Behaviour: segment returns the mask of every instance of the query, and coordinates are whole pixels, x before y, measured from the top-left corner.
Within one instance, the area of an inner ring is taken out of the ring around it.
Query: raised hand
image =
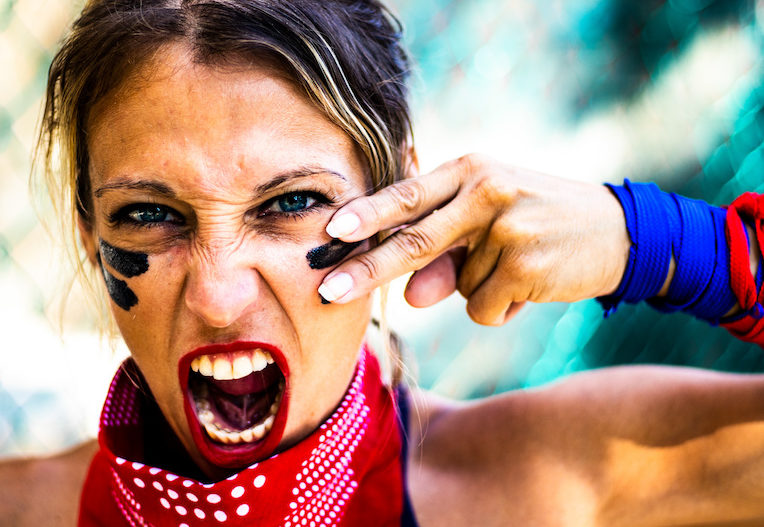
[[[552,177],[506,165],[480,155],[469,155],[444,164],[430,173],[389,186],[372,195],[356,199],[336,212],[327,227],[328,234],[347,242],[364,240],[382,231],[394,232],[380,244],[343,262],[326,277],[319,291],[328,301],[345,303],[409,271],[415,271],[406,288],[406,300],[415,307],[431,306],[457,290],[467,299],[467,310],[473,320],[484,325],[499,325],[507,321],[523,302],[574,301],[610,293],[618,286],[626,264],[630,242],[619,203],[606,187]]]

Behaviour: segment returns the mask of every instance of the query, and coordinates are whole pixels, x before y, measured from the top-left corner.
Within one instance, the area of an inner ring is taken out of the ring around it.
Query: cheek
[[[302,244],[286,247],[275,244],[268,249],[267,258],[260,268],[260,272],[272,291],[276,301],[285,313],[297,334],[302,363],[316,382],[333,378],[337,372],[340,377],[346,377],[349,364],[352,369],[358,351],[365,335],[371,311],[371,294],[346,304],[324,304],[318,292],[318,287],[335,265],[355,251],[360,252],[369,249],[369,242],[349,244],[329,242],[322,244]],[[334,262],[317,270],[316,261],[326,263],[330,260]]]
[[[134,292],[128,285],[126,281],[118,278],[112,272],[116,271],[119,275],[129,278],[139,276],[147,272],[149,268],[147,254],[139,252],[129,251],[113,246],[101,239],[99,243],[99,249],[96,255],[97,263],[102,273],[107,291],[116,305],[124,311],[128,311],[137,304],[138,299]]]
[[[125,286],[119,285],[119,291],[125,291],[134,301],[127,310],[118,302],[107,281],[107,289],[113,301],[112,312],[123,337],[133,356],[140,356],[145,349],[151,350],[150,354],[160,360],[161,356],[160,350],[167,348],[166,344],[169,337],[169,330],[172,325],[172,319],[177,311],[178,302],[181,297],[185,271],[182,265],[178,265],[178,258],[171,252],[148,255],[147,260],[146,271],[123,281]]]
[[[129,287],[125,281],[119,279],[104,267],[100,255],[97,255],[97,262],[102,274],[107,292],[114,303],[123,311],[128,311],[137,304],[138,299],[133,290]]]

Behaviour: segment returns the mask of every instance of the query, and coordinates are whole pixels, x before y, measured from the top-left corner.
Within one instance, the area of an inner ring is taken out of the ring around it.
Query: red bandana
[[[101,416],[99,439],[100,448],[92,461],[81,499],[79,525],[83,526],[156,526],[190,527],[203,525],[240,526],[283,526],[374,525],[387,526],[400,525],[403,497],[400,437],[392,394],[381,382],[378,362],[370,352],[364,350],[351,384],[340,406],[326,422],[297,445],[249,467],[225,480],[206,484],[145,463],[143,454],[147,435],[150,408],[158,412],[156,405],[132,380],[137,370],[131,360],[126,361],[114,377]]]

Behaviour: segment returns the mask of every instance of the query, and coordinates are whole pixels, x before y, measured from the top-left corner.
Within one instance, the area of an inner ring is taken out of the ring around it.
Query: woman
[[[50,188],[71,208],[89,265],[96,269],[112,313],[132,355],[114,378],[103,410],[99,440],[56,458],[2,465],[2,516],[14,525],[412,525],[755,525],[764,518],[761,481],[764,379],[661,368],[627,368],[583,374],[543,390],[512,393],[464,405],[413,391],[383,381],[377,358],[365,343],[373,289],[410,270],[417,270],[405,293],[412,305],[429,306],[457,290],[468,299],[468,313],[480,324],[502,324],[526,301],[568,301],[613,294],[605,303],[665,298],[664,307],[675,305],[675,277],[684,277],[692,255],[666,247],[672,232],[648,242],[633,226],[650,190],[635,186],[612,189],[554,179],[470,155],[415,179],[416,159],[410,137],[405,82],[407,63],[394,25],[375,1],[90,1],[51,67],[42,143],[50,167],[59,152],[62,171],[51,171]],[[746,315],[754,305],[730,292],[714,296],[715,316]],[[642,262],[650,243],[664,248],[649,275]],[[747,273],[758,270],[758,243],[745,246]]]

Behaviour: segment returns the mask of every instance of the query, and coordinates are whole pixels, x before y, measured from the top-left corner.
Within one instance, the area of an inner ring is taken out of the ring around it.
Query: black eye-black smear
[[[100,239],[100,251],[106,263],[122,275],[129,278],[143,274],[149,269],[148,259],[148,255],[144,253],[129,251],[115,247]]]
[[[132,307],[137,304],[138,300],[133,291],[127,286],[126,282],[118,279],[111,274],[103,265],[99,252],[96,257],[104,278],[107,290],[113,301],[121,308],[127,311]]]
[[[354,242],[344,242],[338,239],[334,239],[328,243],[310,250],[306,256],[311,269],[324,269],[335,265],[342,261],[346,256],[362,243],[365,240]]]

